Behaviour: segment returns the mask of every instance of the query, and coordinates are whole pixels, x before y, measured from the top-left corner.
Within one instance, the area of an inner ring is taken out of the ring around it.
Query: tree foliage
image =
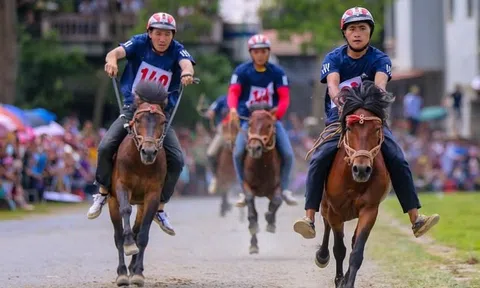
[[[20,50],[20,56],[17,86],[18,90],[16,104],[22,107],[27,108],[43,107],[50,110],[61,117],[66,115],[67,111],[66,107],[72,102],[72,94],[65,84],[66,78],[83,73],[88,73],[89,69],[83,54],[76,52],[69,52],[64,49],[58,39],[55,33],[50,33],[39,39],[33,38],[28,33],[21,33],[21,38],[19,42]]]
[[[292,34],[310,32],[312,33],[312,38],[310,42],[306,44],[304,48],[312,48],[319,53],[322,53],[336,45],[342,41],[342,35],[340,29],[340,20],[344,12],[348,9],[356,6],[360,6],[366,8],[371,12],[375,19],[375,29],[372,41],[378,42],[381,34],[383,21],[383,11],[387,1],[381,0],[344,0],[340,1],[336,0],[272,0],[269,4],[262,7],[260,13],[262,20],[265,29],[277,29],[283,39],[287,39]]]

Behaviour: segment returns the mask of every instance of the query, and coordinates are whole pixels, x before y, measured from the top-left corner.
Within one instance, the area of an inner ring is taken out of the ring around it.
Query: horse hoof
[[[320,255],[320,251],[321,250],[317,251],[315,259],[315,263],[319,268],[323,268],[322,269],[327,267],[329,263],[330,259],[330,255],[328,251],[326,252],[328,253],[326,258],[322,258]]]
[[[258,254],[259,252],[259,250],[258,246],[250,246],[249,251],[250,254]]]
[[[276,226],[273,224],[268,224],[266,228],[266,231],[271,233],[275,233],[276,231]]]
[[[343,281],[344,277],[336,277],[335,280],[335,287],[338,288],[343,287]]]
[[[144,285],[144,276],[134,274],[136,275],[131,276],[130,280],[130,284],[133,285],[135,285],[139,287],[143,287]]]
[[[134,243],[130,245],[124,245],[124,252],[126,256],[129,256],[134,255],[139,253],[139,248],[137,247],[135,243]]]
[[[129,279],[127,275],[118,275],[116,281],[117,286],[128,286],[129,284]]]

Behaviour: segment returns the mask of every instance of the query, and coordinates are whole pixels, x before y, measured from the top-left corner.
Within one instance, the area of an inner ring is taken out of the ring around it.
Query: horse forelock
[[[359,109],[363,109],[369,111],[375,116],[381,119],[384,124],[388,117],[387,110],[389,106],[395,99],[394,95],[385,91],[384,91],[378,87],[371,81],[364,81],[359,87],[351,88],[347,88],[341,91],[339,97],[345,100],[341,117],[340,116],[343,130],[345,130],[348,121],[347,116],[354,114]],[[349,118],[351,122],[355,118]]]

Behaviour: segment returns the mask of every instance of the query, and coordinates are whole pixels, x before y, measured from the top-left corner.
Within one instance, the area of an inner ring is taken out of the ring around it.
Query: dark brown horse
[[[266,232],[275,233],[276,229],[276,213],[282,202],[280,187],[280,167],[281,161],[276,146],[276,137],[275,122],[276,124],[275,110],[269,111],[261,106],[253,107],[249,121],[247,147],[246,145],[247,154],[244,160],[244,180],[243,187],[245,192],[248,211],[249,229],[251,236],[250,254],[254,254],[259,252],[257,234],[259,229],[258,220],[258,215],[255,206],[254,197],[267,197],[270,201],[265,217],[267,223]]]
[[[231,209],[231,205],[228,200],[228,192],[237,184],[237,180],[233,160],[233,149],[236,137],[240,129],[240,125],[238,119],[235,121],[226,121],[222,123],[222,135],[225,143],[222,148],[218,156],[218,164],[215,172],[217,180],[217,191],[219,191],[222,199],[221,206],[221,211],[220,213],[222,217]]]
[[[327,182],[321,206],[321,211],[325,227],[322,245],[316,253],[316,264],[322,268],[327,266],[330,258],[328,247],[330,231],[333,230],[334,240],[333,252],[337,263],[335,282],[336,287],[353,288],[358,270],[362,264],[365,244],[377,218],[379,206],[391,189],[390,178],[380,148],[384,139],[383,130],[387,116],[386,111],[388,105],[395,99],[392,95],[381,90],[371,82],[364,82],[360,87],[342,90],[339,97],[345,100],[341,117],[342,133],[340,148],[334,160]],[[346,248],[344,244],[344,222],[349,221],[358,217],[358,222],[352,240],[352,253],[350,254],[349,267],[344,277],[343,271],[343,262],[346,255]]]
[[[167,169],[165,152],[162,147],[164,130],[166,121],[162,103],[168,95],[162,88],[155,92],[155,83],[142,82],[137,85],[136,105],[137,109],[132,119],[129,123],[130,133],[122,142],[117,153],[114,165],[111,196],[108,200],[110,215],[114,228],[114,237],[116,246],[118,250],[119,262],[117,270],[118,276],[116,282],[118,286],[134,285],[143,286],[144,282],[143,269],[144,254],[149,238],[149,230],[153,219],[159,205]],[[133,230],[130,224],[130,217],[132,210],[132,205],[137,205],[137,212]],[[124,255],[133,255],[129,266],[130,278],[128,278]],[[151,95],[147,93],[156,93]]]

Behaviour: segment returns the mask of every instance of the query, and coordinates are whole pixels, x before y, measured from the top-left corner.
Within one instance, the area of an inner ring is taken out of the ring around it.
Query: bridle
[[[164,113],[154,105],[150,105],[146,108],[140,109],[135,111],[133,118],[129,123],[129,135],[130,133],[139,152],[144,143],[153,143],[158,151],[163,148],[163,143],[165,136],[165,131],[159,138],[147,137],[149,136],[144,137],[138,134],[135,123],[141,118],[141,115],[145,113],[158,114],[162,116],[166,119],[166,117]]]
[[[267,152],[274,149],[276,145],[276,131],[275,124],[273,124],[267,135],[261,135],[256,133],[252,133],[250,129],[250,125],[249,124],[248,133],[248,143],[253,140],[258,140],[262,143],[263,151]],[[275,123],[275,118],[271,114],[271,113],[264,111],[264,113],[267,113],[273,121]]]
[[[352,165],[353,161],[358,157],[365,157],[369,158],[371,166],[373,164],[373,160],[378,154],[381,148],[381,146],[384,141],[384,134],[382,128],[379,133],[379,141],[377,145],[369,151],[365,150],[356,150],[350,147],[347,133],[344,134],[342,143],[345,149],[347,156],[343,159],[349,164],[347,165]],[[373,116],[369,117],[365,117],[363,113],[359,115],[352,115],[346,116],[346,123],[349,125],[356,123],[363,125],[366,121],[374,121],[379,122],[383,125],[383,121],[378,117]]]

